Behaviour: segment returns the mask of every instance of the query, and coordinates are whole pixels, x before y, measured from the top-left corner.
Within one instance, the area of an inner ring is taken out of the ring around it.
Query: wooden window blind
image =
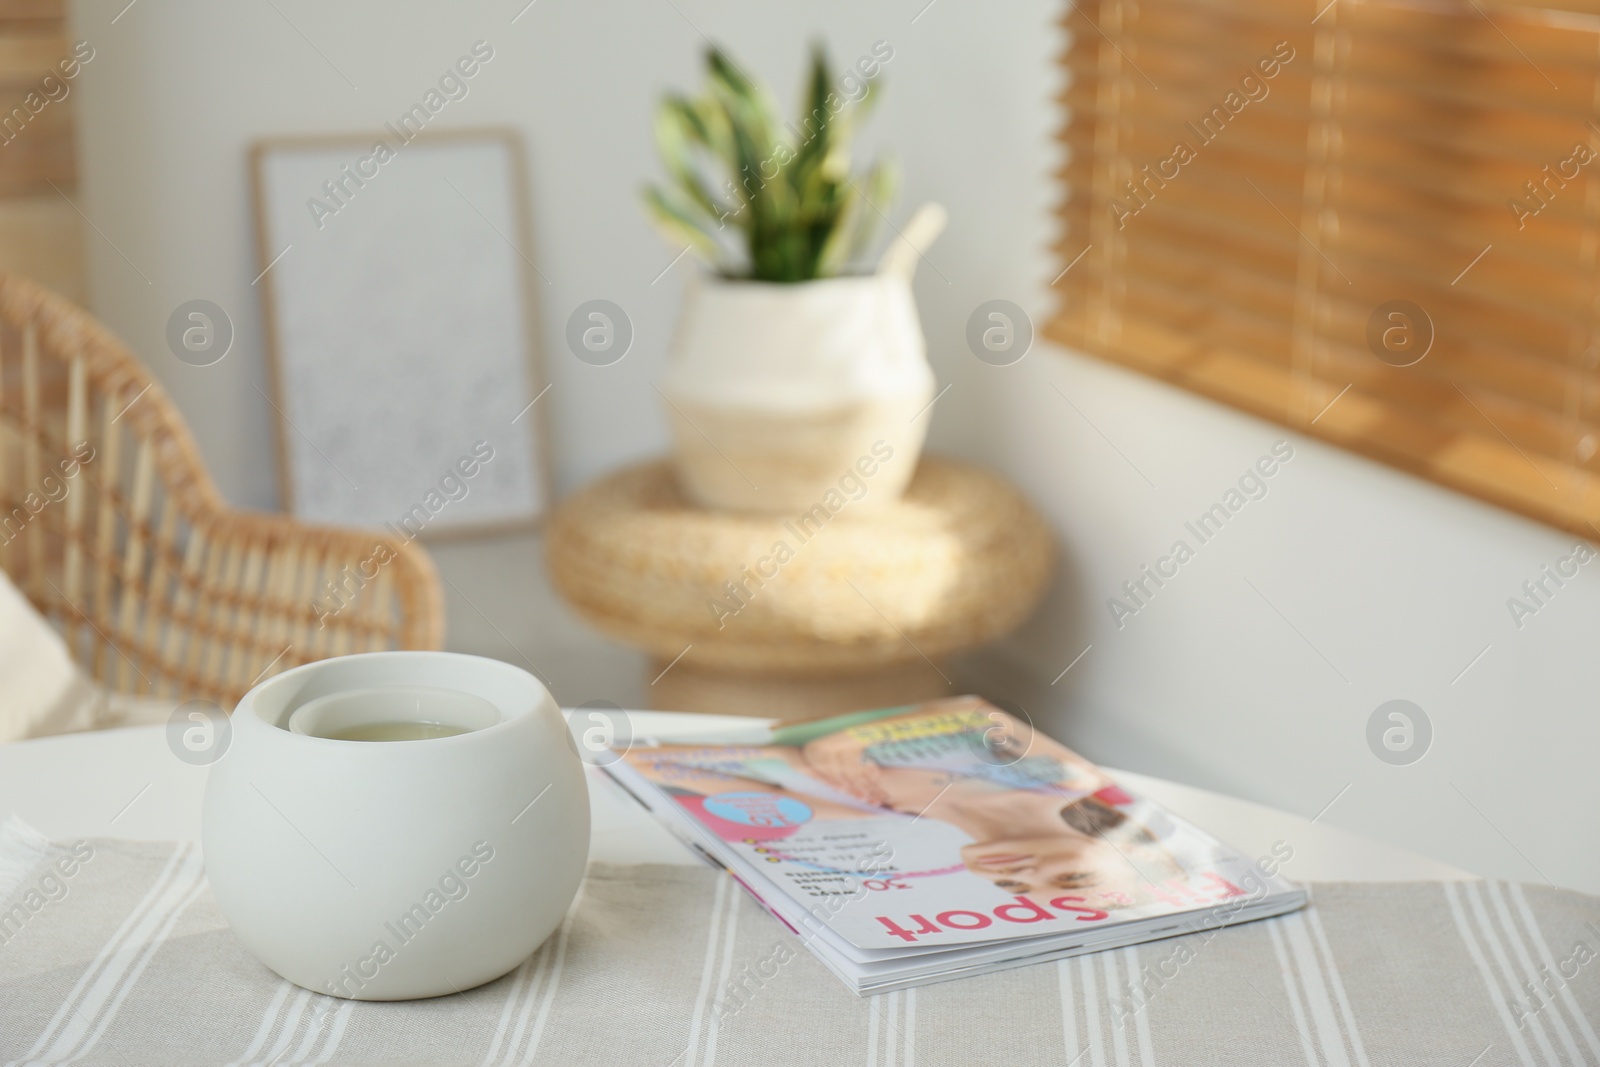
[[[23,274],[79,302],[87,299],[80,218],[72,201],[77,200],[73,121],[78,83],[59,78],[59,63],[72,57],[73,39],[68,36],[63,0],[0,0],[0,269]],[[53,78],[48,85],[41,84],[47,75]]]
[[[1045,332],[1059,343],[1154,375],[1584,536],[1600,535],[1600,34],[1597,9],[1467,0],[1410,3],[1320,0],[1077,0],[1068,10],[1066,113],[1058,310]]]

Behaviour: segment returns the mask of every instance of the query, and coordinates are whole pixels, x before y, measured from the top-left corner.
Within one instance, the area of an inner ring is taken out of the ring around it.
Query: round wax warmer
[[[536,677],[501,661],[439,652],[385,652],[335,658],[298,667],[265,681],[245,695],[233,712],[231,745],[210,770],[203,807],[202,837],[206,870],[220,909],[239,939],[272,970],[306,989],[351,999],[392,1000],[437,996],[471,988],[507,973],[534,951],[560,924],[584,875],[589,839],[589,807],[583,767],[560,710]],[[469,732],[409,741],[359,743],[314,735],[376,722],[417,721],[419,706],[427,720],[467,728]]]

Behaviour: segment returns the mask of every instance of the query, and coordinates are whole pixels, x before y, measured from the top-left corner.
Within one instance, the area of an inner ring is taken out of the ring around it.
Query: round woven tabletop
[[[868,491],[855,501],[843,492],[828,493],[807,513],[791,517],[701,510],[682,496],[667,461],[655,462],[614,473],[569,498],[551,518],[546,556],[555,586],[583,617],[608,635],[668,660],[690,647],[697,666],[749,674],[853,673],[943,656],[993,640],[1025,620],[1045,588],[1054,559],[1048,526],[1018,491],[981,467],[925,456],[903,498],[876,505]]]

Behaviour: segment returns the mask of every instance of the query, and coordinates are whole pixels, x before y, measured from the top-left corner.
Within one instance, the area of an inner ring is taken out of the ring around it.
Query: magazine
[[[858,993],[887,991],[1283,914],[1304,904],[1304,893],[1277,873],[1275,861],[1254,862],[1158,805],[1130,795],[1092,763],[979,697],[959,698],[770,727],[739,727],[669,743],[637,741],[606,769],[620,785],[708,861],[728,871],[766,910],[796,933],[830,970]]]

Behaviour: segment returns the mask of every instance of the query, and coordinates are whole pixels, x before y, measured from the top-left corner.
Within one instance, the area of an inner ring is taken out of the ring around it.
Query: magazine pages
[[[795,931],[831,970],[858,992],[885,990],[1220,926],[1292,910],[1305,902],[1303,893],[1278,875],[1271,856],[1257,864],[1157,805],[1129,795],[1093,764],[978,697],[960,698],[668,744],[636,744],[607,769],[638,801],[714,863],[729,870],[764,907]]]

